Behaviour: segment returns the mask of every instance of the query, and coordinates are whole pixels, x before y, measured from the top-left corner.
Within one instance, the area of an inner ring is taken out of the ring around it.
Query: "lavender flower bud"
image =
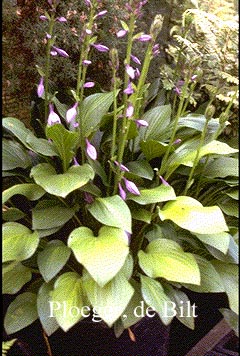
[[[50,110],[48,118],[48,124],[49,126],[53,125],[57,123],[60,123],[61,125],[61,121],[59,116],[57,116],[59,115],[55,113],[54,110],[53,104],[49,104],[49,110]]]
[[[126,71],[130,78],[133,79],[135,78],[135,71],[133,67],[131,67],[128,63],[126,66]]]
[[[94,87],[95,83],[93,82],[87,82],[82,86],[85,88],[90,88]]]
[[[127,31],[123,29],[121,30],[119,30],[116,34],[117,37],[120,38],[124,37],[127,33]]]
[[[48,19],[45,15],[41,15],[40,14],[39,19],[43,21],[47,21]]]
[[[92,34],[92,30],[88,29],[85,30],[88,35],[91,35]]]
[[[139,58],[131,54],[131,59],[137,64],[141,65],[141,63],[139,59],[137,59]]]
[[[91,1],[89,0],[84,0],[84,1],[87,6],[91,6]]]
[[[137,67],[135,70],[135,77],[136,79],[140,77],[141,73],[139,69]]]
[[[134,108],[132,104],[130,104],[127,109],[126,112],[126,117],[132,117],[132,116],[134,112]]]
[[[193,75],[191,78],[191,81],[194,82],[198,76],[197,75]]]
[[[39,97],[41,98],[44,92],[44,87],[43,82],[44,80],[42,76],[38,85],[37,91],[38,97]]]
[[[182,142],[183,141],[179,138],[177,139],[172,143],[174,144],[178,144]]]
[[[134,182],[127,180],[129,179],[123,178],[125,183],[126,189],[131,193],[135,195],[140,195],[140,193],[137,187]]]
[[[53,50],[51,50],[50,53],[52,56],[57,56],[57,51]]]
[[[122,199],[125,200],[126,200],[126,193],[122,187],[120,183],[118,185],[119,190],[119,194]]]
[[[69,57],[69,55],[63,50],[57,47],[53,46],[53,50],[55,50],[60,56],[65,57]]]
[[[149,125],[147,121],[139,119],[140,120],[135,120],[136,123],[138,127],[148,127]]]
[[[84,199],[87,204],[89,204],[93,203],[94,199],[90,193],[86,192],[84,192]]]
[[[176,86],[173,90],[177,93],[176,94],[180,96],[181,94],[181,90],[177,87]]]
[[[92,62],[89,60],[83,60],[82,64],[86,66],[90,65]]]
[[[159,176],[162,182],[162,184],[164,184],[166,186],[170,186],[166,180],[161,176]]]
[[[160,53],[159,44],[155,44],[152,49],[152,52],[153,56],[156,56]]]
[[[96,18],[104,16],[108,11],[106,10],[102,10],[104,11],[100,11],[95,17]]]
[[[87,149],[86,147],[87,154],[92,160],[96,160],[97,158],[97,153],[96,148],[92,145],[90,143],[88,139],[86,139],[86,143]]]
[[[129,170],[125,165],[121,164],[120,164],[116,161],[114,161],[115,164],[120,167],[120,170],[123,171],[129,172]]]
[[[143,42],[147,42],[152,40],[152,39],[151,35],[144,34],[140,35],[137,39],[138,41]]]
[[[129,82],[127,88],[123,91],[124,93],[129,95],[133,93],[134,91],[133,86],[132,88],[132,84],[133,83]]]
[[[92,46],[100,52],[108,52],[109,50],[109,48],[108,47],[101,44],[92,44]]]
[[[79,166],[79,164],[76,158],[77,157],[73,157],[74,164],[75,166]]]
[[[56,18],[57,21],[63,23],[63,22],[67,22],[67,19],[66,18],[62,16],[63,17],[60,17]]]
[[[66,115],[66,119],[68,123],[69,123],[75,120],[75,119],[77,115],[77,109],[78,103],[76,103],[67,111]]]

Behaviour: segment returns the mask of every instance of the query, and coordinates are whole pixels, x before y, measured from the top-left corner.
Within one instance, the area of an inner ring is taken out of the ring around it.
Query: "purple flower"
[[[173,90],[175,91],[177,95],[181,95],[181,90],[177,87],[176,86]]]
[[[97,152],[94,146],[90,144],[89,140],[87,138],[86,141],[86,146],[87,146],[86,150],[88,155],[92,160],[96,160],[97,158]]]
[[[132,88],[132,83],[129,81],[127,88],[123,91],[125,94],[129,94],[128,95],[133,93],[134,91],[133,86]]]
[[[54,108],[53,104],[49,104],[49,110],[50,110],[48,118],[48,124],[49,126],[53,125],[57,123],[60,123],[61,125],[61,121],[59,116],[54,112]]]
[[[82,86],[85,88],[89,88],[94,87],[95,83],[93,82],[87,82]]]
[[[170,186],[166,180],[161,176],[159,176],[162,182],[165,186]]]
[[[144,34],[140,35],[137,39],[138,41],[143,42],[147,42],[151,40],[152,39],[151,35]]]
[[[127,190],[131,193],[135,195],[140,195],[140,193],[136,185],[131,181],[130,181],[127,179],[123,177],[125,184]]]
[[[149,125],[147,121],[139,119],[140,120],[135,120],[136,123],[138,127],[148,127]]]
[[[109,50],[109,48],[108,47],[101,44],[92,44],[92,46],[100,52],[108,52]]]
[[[140,70],[137,68],[136,67],[135,74],[135,78],[139,78],[141,74]]]
[[[47,33],[46,32],[46,37],[47,39],[51,39],[51,35]]]
[[[135,78],[135,71],[133,67],[131,67],[128,63],[126,66],[126,71],[130,78],[133,79]]]
[[[106,10],[102,10],[104,11],[100,11],[95,17],[97,18],[105,15],[108,11]]]
[[[54,46],[53,47],[52,46],[53,50],[57,52],[60,56],[65,57],[69,57],[69,55],[64,50]]]
[[[132,117],[132,116],[134,112],[134,108],[132,104],[129,104],[129,105],[126,111],[126,117]]]
[[[89,60],[83,60],[82,64],[86,66],[90,65],[92,62]]]
[[[177,139],[172,143],[174,144],[178,144],[182,142],[183,141],[179,138]]]
[[[74,164],[75,166],[79,166],[79,164],[76,158],[77,157],[73,157]]]
[[[118,185],[119,190],[119,194],[122,199],[125,200],[126,200],[126,193],[124,189],[122,187],[120,183]]]
[[[114,161],[115,164],[120,167],[120,170],[123,171],[129,172],[129,170],[125,165],[121,164],[120,164],[116,161]]]
[[[57,52],[55,50],[51,50],[50,53],[52,56],[57,56]]]
[[[90,193],[86,192],[84,192],[84,199],[87,204],[89,204],[93,203],[94,199]]]
[[[88,29],[85,30],[88,35],[91,35],[92,34],[92,30]]]
[[[153,56],[156,56],[160,53],[159,44],[155,44],[152,49]]]
[[[65,17],[61,16],[61,17],[56,18],[57,21],[63,23],[63,22],[67,22],[67,19]]]
[[[191,78],[191,81],[194,82],[197,77],[197,75],[193,75]]]
[[[129,31],[122,29],[120,30],[116,33],[117,38],[118,37],[119,38],[124,37],[127,33]]]
[[[84,0],[84,1],[87,6],[91,6],[91,4],[90,0]]]
[[[37,90],[38,97],[42,97],[42,96],[44,92],[44,87],[43,82],[44,80],[42,76],[40,79],[40,81],[38,85]]]
[[[66,115],[66,119],[69,124],[72,121],[74,121],[77,115],[77,109],[78,103],[75,103],[71,108],[67,110]]]
[[[40,14],[39,19],[43,21],[47,21],[48,19],[45,15],[41,15]]]
[[[131,59],[136,63],[140,65],[141,65],[141,63],[139,59],[137,59],[139,58],[133,55],[131,55]]]

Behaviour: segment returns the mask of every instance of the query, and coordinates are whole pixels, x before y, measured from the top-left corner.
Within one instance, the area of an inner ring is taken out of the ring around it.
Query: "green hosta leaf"
[[[47,126],[46,130],[46,134],[48,138],[52,140],[55,146],[57,151],[63,162],[63,167],[68,168],[71,161],[75,153],[74,151],[79,140],[79,133],[75,132],[71,132],[66,129],[63,125],[59,124],[56,124],[51,126]]]
[[[168,127],[170,123],[171,113],[171,106],[169,105],[161,105],[163,106],[158,106],[145,112],[141,119],[145,120],[149,125],[146,129],[146,130],[140,132],[138,137],[139,137],[136,141],[137,143],[140,139],[140,141],[144,139],[145,141],[150,139],[154,140],[161,141],[163,137],[163,131]]]
[[[96,220],[100,221],[102,224],[106,225],[120,228],[125,230],[131,233],[132,231],[131,213],[127,205],[118,195],[115,195],[110,197],[104,198],[96,198],[94,202],[88,206],[88,209],[93,216],[94,216]]]
[[[29,199],[30,200],[37,200],[43,196],[46,193],[43,188],[42,188],[36,184],[27,183],[25,184],[18,184],[11,187],[7,189],[3,192],[2,198],[2,202],[3,204],[13,196],[17,194],[23,195]]]
[[[226,195],[230,197],[235,200],[239,200],[239,189],[236,189],[234,188],[230,191],[226,192]]]
[[[219,207],[215,206],[207,207],[203,207],[201,203],[193,198],[186,196],[178,196],[174,201],[166,203],[163,209],[159,210],[159,215],[161,220],[169,219],[181,227],[192,232],[200,234],[217,234],[228,230],[224,217]]]
[[[219,250],[207,244],[205,245],[209,252],[218,260],[222,261],[226,263],[233,263],[238,264],[239,260],[239,248],[238,244],[234,241],[233,237],[230,234],[229,246],[226,254],[223,253]]]
[[[133,272],[134,262],[132,256],[129,254],[128,254],[124,263],[124,264],[119,273],[122,273],[122,276],[123,274],[128,281],[131,277]]]
[[[62,226],[73,217],[75,211],[74,209],[59,205],[56,205],[56,203],[47,201],[40,201],[32,210],[32,225],[34,230],[40,230],[51,229]]]
[[[38,316],[36,303],[37,295],[29,292],[25,292],[17,296],[15,300],[10,304],[8,308],[5,316],[4,325],[7,334],[11,334],[23,329],[31,324],[38,319]]]
[[[39,237],[37,232],[33,232],[25,226],[20,224],[16,222],[8,222],[3,225],[3,262],[12,261],[12,260],[21,261],[29,258],[33,255],[37,248],[39,243]]]
[[[131,284],[134,289],[134,293],[131,299],[126,308],[121,316],[121,320],[124,327],[126,329],[135,324],[142,318],[146,315],[146,310],[148,307],[144,301],[142,296],[140,283],[139,283],[134,280],[130,280]]]
[[[94,237],[92,230],[86,227],[80,227],[72,231],[68,240],[68,245],[73,251],[76,258],[88,271],[97,283],[102,287],[112,279],[117,274],[124,264],[129,251],[127,237],[124,231],[117,228],[104,226],[99,231],[98,237]]]
[[[193,285],[189,284],[184,284],[185,287],[193,291],[201,293],[218,293],[225,292],[225,289],[221,279],[219,275],[216,271],[212,264],[209,261],[202,257],[198,255],[194,255],[195,258],[198,264],[198,266],[200,270],[201,282],[200,286]]]
[[[6,221],[16,221],[22,219],[26,214],[19,209],[17,208],[9,208],[4,207],[3,209],[2,216],[3,220]]]
[[[206,118],[204,115],[198,114],[190,114],[188,115],[180,118],[178,122],[178,128],[185,127],[192,128],[198,131],[202,132],[204,128],[206,122]],[[212,134],[216,132],[216,131],[219,127],[219,120],[217,119],[212,119],[208,121],[207,132],[208,134]]]
[[[50,318],[51,312],[50,306],[51,298],[50,293],[52,292],[53,288],[53,284],[51,283],[43,283],[38,292],[37,299],[37,308],[40,321],[47,335],[49,336],[55,332],[59,327],[55,317],[51,316]]]
[[[221,232],[223,233],[213,234],[195,234],[198,238],[202,242],[214,247],[225,254],[227,253],[229,245],[231,235],[230,234],[226,232]]]
[[[238,150],[230,147],[228,144],[218,141],[214,140],[203,146],[200,150],[199,157],[199,159],[206,155],[213,154],[223,155],[230,154],[238,152]],[[191,152],[185,156],[182,160],[180,164],[186,165],[187,166],[192,167],[195,159],[196,153],[196,151],[192,152]]]
[[[184,252],[178,243],[174,241],[162,238],[151,241],[147,247],[145,252],[141,250],[138,254],[140,266],[143,270],[149,277],[154,278],[162,277],[170,281],[184,283],[200,284],[200,272],[196,261],[193,255],[189,253]]]
[[[223,178],[229,176],[234,176],[238,177],[239,171],[239,163],[238,159],[230,157],[219,157],[208,163],[204,170],[204,175],[208,177],[214,177],[212,178],[218,177]]]
[[[238,218],[239,216],[239,206],[237,201],[229,198],[229,199],[223,201],[218,204],[224,213],[227,215],[233,216]]]
[[[51,295],[51,311],[50,315],[54,315],[60,327],[66,332],[82,318],[82,314],[79,312],[84,306],[84,295],[82,287],[82,279],[77,273],[73,272],[68,272],[61,275],[56,281],[54,285],[54,289]]]
[[[33,177],[36,183],[42,187],[46,191],[51,194],[65,198],[68,194],[84,185],[91,179],[94,177],[94,173],[90,165],[86,164],[79,166],[72,166],[63,174],[57,174],[55,170],[51,165],[46,163],[42,163],[32,168],[31,173],[31,177]]]
[[[2,274],[3,284],[2,289],[2,293],[5,294],[14,294],[18,292],[23,286],[25,284],[31,280],[32,276],[31,270],[27,267],[26,267],[19,262],[13,261],[15,262],[13,262],[9,264],[3,265]]]
[[[30,157],[28,154],[22,147],[19,143],[12,141],[4,139],[3,138],[2,151],[2,155],[3,171],[11,170],[17,168],[26,168],[30,166],[31,166],[31,162]]]
[[[171,186],[167,186],[163,184],[161,184],[161,185],[155,188],[147,189],[140,189],[140,195],[138,196],[131,194],[128,195],[128,199],[130,199],[138,203],[138,204],[145,205],[149,204],[162,202],[170,200],[175,200],[176,196],[174,190]]]
[[[23,122],[15,118],[8,117],[3,119],[3,127],[4,127],[19,139],[25,146],[26,147],[37,153],[39,153],[46,156],[52,156],[57,155],[51,143],[49,143],[46,139],[38,138],[32,133],[32,131],[26,128]]]
[[[234,264],[228,264],[223,262],[217,261],[212,261],[212,263],[214,267],[220,276],[225,287],[225,290],[229,300],[229,305],[232,310],[238,315],[239,309],[238,287],[239,283],[238,266]]]
[[[189,328],[193,330],[194,330],[195,324],[195,319],[196,313],[193,314],[193,306],[191,306],[191,303],[188,297],[185,293],[178,289],[173,288],[170,284],[166,284],[164,289],[167,295],[172,301],[174,303],[172,306],[176,311],[176,318],[183,324]],[[170,308],[170,312],[174,312],[171,310]],[[170,307],[171,309],[171,304]]]
[[[58,272],[62,269],[70,257],[71,251],[62,241],[58,240],[52,240],[45,246],[44,250],[38,253],[37,261],[40,272],[46,282],[49,282],[52,278],[56,276]]]
[[[88,137],[91,133],[95,132],[100,125],[101,120],[103,116],[107,113],[114,99],[113,92],[107,93],[99,93],[91,95],[85,98],[81,105],[79,107],[79,119],[81,123],[81,129],[83,137]]]
[[[153,214],[149,211],[145,209],[141,209],[141,208],[137,210],[133,210],[132,213],[132,218],[136,220],[143,221],[149,224],[151,223],[152,215]]]
[[[88,298],[94,308],[94,311],[106,322],[109,327],[111,327],[115,321],[119,318],[125,309],[134,293],[134,289],[121,272],[120,272],[108,283],[104,287],[100,287],[91,277],[87,272],[83,277],[83,284],[85,289],[87,293]]]
[[[159,282],[151,278],[141,275],[141,288],[143,297],[146,303],[154,310],[158,313],[163,323],[166,325],[170,324],[171,320],[173,319],[174,315],[168,313],[168,305],[171,304],[171,299],[166,295],[162,286]]]
[[[138,160],[140,161],[136,161],[128,162],[126,165],[129,169],[131,173],[135,175],[146,179],[151,180],[153,179],[154,173],[152,168],[148,162],[144,160]]]
[[[149,140],[147,141],[143,141],[140,143],[140,147],[147,160],[151,160],[151,159],[163,156],[164,153],[166,152],[168,145],[164,143],[154,140]]]

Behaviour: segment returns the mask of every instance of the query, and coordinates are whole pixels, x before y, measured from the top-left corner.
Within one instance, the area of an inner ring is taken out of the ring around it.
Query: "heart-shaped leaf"
[[[157,239],[150,242],[146,249],[146,253],[140,250],[138,254],[140,266],[143,270],[149,277],[154,278],[162,277],[170,281],[185,283],[200,284],[200,272],[196,261],[194,257],[191,253],[187,253],[183,251],[179,244],[174,241],[168,239],[160,238],[162,239]]]
[[[4,139],[3,141],[2,150],[2,155],[3,171],[11,170],[17,168],[27,168],[27,167],[31,166],[31,162],[30,157],[27,153],[27,151],[17,142]]]
[[[43,188],[42,188],[36,184],[27,183],[25,184],[18,184],[11,187],[7,189],[3,192],[2,201],[3,204],[13,196],[17,194],[18,194],[22,195],[26,197],[30,200],[37,200],[43,196],[46,193]]]
[[[71,252],[71,251],[62,241],[58,240],[52,240],[45,246],[44,250],[38,253],[37,261],[40,272],[42,275],[45,281],[48,282],[63,268],[70,256]]]
[[[88,206],[88,209],[93,216],[99,221],[103,224],[106,225],[120,228],[128,232],[132,233],[131,213],[127,205],[117,194],[113,196],[104,198],[96,198],[92,204]]]
[[[86,164],[79,166],[72,166],[63,174],[57,174],[53,166],[47,163],[42,163],[32,168],[31,173],[31,177],[33,177],[36,183],[39,185],[49,193],[57,196],[66,197],[70,193],[86,184],[88,181],[94,177],[94,172],[90,165]]]
[[[116,275],[112,280],[103,287],[100,287],[90,275],[86,272],[83,277],[83,284],[85,289],[87,293],[88,298],[94,308],[94,311],[111,327],[115,321],[119,318],[125,309],[133,295],[134,289],[121,272]]]
[[[39,243],[39,237],[37,232],[33,232],[25,226],[19,223],[15,222],[8,222],[3,225],[3,262],[12,261],[12,260],[21,261],[25,260],[29,258],[33,255],[37,248]]]
[[[26,327],[31,324],[38,319],[38,315],[36,302],[37,298],[36,294],[30,293],[31,292],[26,292],[17,296],[15,300],[10,304],[8,308],[5,316],[4,325],[7,334],[11,334],[16,332]]]
[[[213,234],[195,234],[198,238],[198,239],[204,243],[214,247],[220,251],[225,254],[227,253],[230,241],[231,236],[230,234],[226,232],[221,232],[223,233]]]
[[[128,199],[132,200],[138,203],[139,204],[144,205],[162,202],[170,200],[175,200],[176,196],[174,190],[171,186],[167,186],[167,185],[162,184],[158,186],[159,187],[148,189],[140,189],[140,195],[135,195],[131,194],[128,195]]]
[[[15,261],[11,263],[6,265],[5,264],[3,265],[2,274],[2,278],[3,282],[2,291],[3,294],[14,294],[18,292],[23,286],[25,284],[31,280],[32,276],[31,269],[23,265],[19,262]]]
[[[74,325],[83,317],[81,311],[84,306],[84,299],[82,285],[82,279],[77,273],[73,272],[66,272],[59,277],[56,281],[54,285],[54,289],[51,294],[50,309],[50,316],[54,316],[62,329],[66,332]]]
[[[87,270],[95,281],[102,287],[110,281],[119,271],[123,265],[129,252],[129,250],[126,233],[120,229],[112,227],[103,226],[99,231],[98,237],[94,237],[92,230],[86,227],[80,227],[72,231],[68,240],[68,245],[73,251],[76,258]]]
[[[192,232],[200,234],[217,234],[228,230],[223,214],[221,210],[218,206],[203,207],[201,203],[195,199],[187,196],[179,196],[173,201],[169,202],[164,205],[163,209],[159,210],[159,215],[161,220],[165,220],[169,219],[181,227]]]
[[[51,311],[50,307],[51,303],[51,297],[50,295],[53,289],[53,284],[51,283],[43,283],[38,292],[37,299],[37,308],[40,321],[47,335],[49,336],[55,332],[59,327],[55,317],[51,315]]]

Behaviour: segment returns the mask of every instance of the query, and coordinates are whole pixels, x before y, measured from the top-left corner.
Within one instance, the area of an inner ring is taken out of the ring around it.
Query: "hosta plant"
[[[4,324],[7,333],[12,334],[26,327],[39,318],[45,333],[50,335],[60,328],[66,331],[91,314],[95,322],[102,320],[109,327],[113,327],[117,337],[147,314],[157,313],[166,326],[176,316],[184,324],[193,329],[195,316],[188,313],[190,302],[186,290],[202,293],[226,292],[231,313],[237,313],[237,269],[236,212],[233,208],[237,198],[236,149],[217,139],[227,123],[227,112],[218,118],[213,118],[210,105],[205,115],[183,112],[188,82],[184,83],[177,110],[173,111],[171,104],[147,106],[151,99],[151,91],[146,79],[150,61],[159,52],[156,40],[161,28],[163,18],[159,15],[154,19],[148,34],[138,33],[135,24],[144,2],[132,1],[126,4],[129,14],[128,22],[121,21],[122,28],[116,36],[126,38],[126,53],[124,77],[118,78],[119,67],[117,49],[109,48],[97,40],[97,22],[99,17],[107,15],[96,0],[84,0],[88,14],[80,40],[81,44],[76,88],[70,88],[68,97],[60,96],[62,89],[55,90],[51,87],[49,74],[55,56],[62,56],[63,64],[70,54],[58,47],[57,36],[52,35],[57,22],[67,20],[56,15],[57,1],[49,1],[51,10],[40,18],[49,23],[46,38],[46,61],[44,66],[38,69],[40,76],[37,92],[39,99],[33,112],[33,129],[26,128],[17,118],[4,117],[3,162],[4,180],[3,203],[3,293],[17,295],[6,311]],[[96,86],[86,74],[95,51],[106,52],[112,65],[112,90],[108,92],[94,91]],[[132,49],[133,41],[145,43],[146,49],[145,60],[141,63]]]

